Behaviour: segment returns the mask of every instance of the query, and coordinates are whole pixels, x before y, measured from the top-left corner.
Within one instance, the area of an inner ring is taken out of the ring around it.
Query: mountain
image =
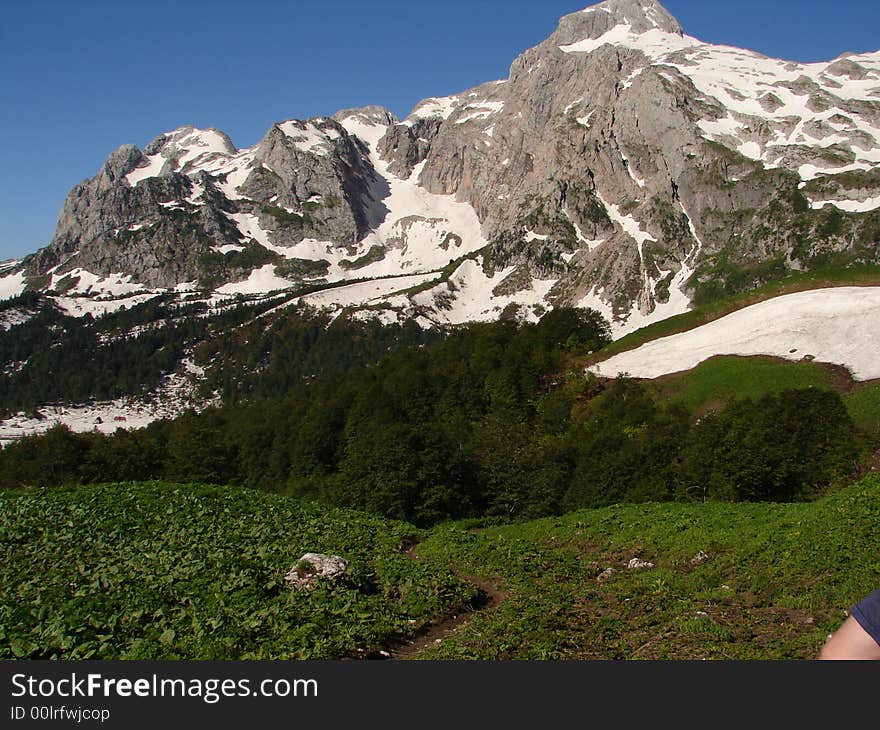
[[[426,98],[403,121],[378,106],[339,111],[332,116],[279,122],[253,147],[238,150],[223,131],[185,127],[160,135],[142,150],[127,144],[112,152],[96,176],[70,190],[51,244],[22,260],[0,264],[0,328],[17,342],[3,348],[3,372],[34,384],[32,352],[60,351],[52,332],[77,329],[67,345],[71,352],[77,342],[120,343],[147,332],[161,355],[145,347],[125,355],[140,369],[148,352],[156,373],[129,379],[151,387],[166,375],[174,392],[230,358],[230,349],[199,355],[199,344],[223,336],[240,344],[235,387],[215,372],[219,392],[234,392],[251,362],[266,363],[280,318],[297,319],[303,307],[327,311],[322,316],[394,326],[416,323],[424,332],[466,322],[508,318],[535,321],[553,307],[592,307],[610,320],[614,337],[797,272],[880,264],[880,53],[843,55],[827,63],[798,64],[691,38],[662,6],[652,0],[610,0],[563,17],[553,35],[513,60],[508,77],[451,96]],[[100,389],[102,399],[133,393],[116,385]],[[89,425],[112,414],[87,410],[80,419]],[[387,343],[417,342],[410,334],[378,338]],[[127,361],[117,354],[106,359],[105,373]],[[139,314],[119,318],[119,324],[103,315],[136,309]],[[57,317],[86,318],[80,329]],[[252,319],[228,312],[245,304]],[[198,327],[186,320],[194,311],[204,321]],[[146,405],[147,421],[155,417],[155,405]],[[84,377],[75,392],[89,391]]]
[[[123,298],[139,293],[200,291],[228,296],[368,279],[382,282],[376,287],[341,288],[314,297],[321,305],[377,305],[390,318],[422,314],[434,323],[492,319],[515,306],[528,319],[555,305],[593,306],[609,316],[618,334],[686,310],[692,303],[739,291],[786,272],[824,265],[877,262],[880,229],[880,54],[844,54],[829,63],[799,64],[694,39],[654,0],[610,0],[562,18],[554,34],[513,61],[508,77],[449,97],[425,99],[403,122],[379,107],[342,111],[330,117],[276,123],[255,147],[238,150],[220,130],[185,127],[159,136],[142,150],[127,144],[112,153],[97,175],[69,193],[51,244],[12,267],[0,279],[0,295],[11,296],[27,288],[66,297]]]

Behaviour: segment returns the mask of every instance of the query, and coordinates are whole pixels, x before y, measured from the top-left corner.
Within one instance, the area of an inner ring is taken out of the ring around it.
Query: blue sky
[[[49,242],[64,198],[72,185],[94,174],[111,150],[124,143],[144,145],[159,133],[187,124],[223,128],[239,148],[256,143],[274,121],[334,113],[337,109],[376,103],[403,117],[421,98],[458,92],[482,82],[505,77],[514,57],[551,34],[559,17],[592,4],[587,0],[445,0],[426,4],[417,0],[250,1],[126,0],[4,0],[0,10],[0,134],[3,165],[0,174],[0,260],[28,253]],[[687,33],[707,41],[747,47],[772,56],[801,61],[829,60],[845,51],[863,52],[880,49],[880,3],[875,0],[727,0],[668,0],[663,4],[682,23]]]

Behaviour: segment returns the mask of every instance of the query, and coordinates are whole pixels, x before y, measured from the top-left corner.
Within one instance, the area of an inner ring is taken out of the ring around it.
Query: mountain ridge
[[[507,79],[485,83],[450,97],[427,97],[402,121],[380,106],[276,123],[256,145],[238,150],[221,130],[184,127],[159,135],[142,150],[127,144],[114,151],[96,176],[72,189],[52,242],[0,279],[2,297],[26,288],[90,297],[119,298],[136,291],[215,292],[214,298],[396,275],[436,275],[437,285],[413,296],[384,290],[377,301],[350,289],[344,300],[380,307],[388,321],[428,313],[430,321],[448,323],[495,318],[511,306],[533,321],[548,306],[593,306],[612,320],[617,335],[684,311],[696,300],[764,281],[783,272],[807,269],[829,258],[869,264],[878,261],[880,190],[880,54],[844,54],[825,64],[796,64],[694,39],[654,0],[610,0],[563,17],[552,35],[514,60]],[[439,277],[440,270],[458,259],[454,278]]]

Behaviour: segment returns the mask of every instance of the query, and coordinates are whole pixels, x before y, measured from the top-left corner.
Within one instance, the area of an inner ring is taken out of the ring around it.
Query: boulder
[[[311,553],[305,553],[296,563],[284,577],[285,583],[293,589],[298,590],[313,588],[321,579],[333,582],[339,581],[345,573],[348,567],[348,562],[340,556]]]

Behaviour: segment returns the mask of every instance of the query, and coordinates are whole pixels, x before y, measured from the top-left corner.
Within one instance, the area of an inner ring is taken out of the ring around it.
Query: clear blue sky
[[[0,7],[0,131],[3,165],[0,174],[0,259],[22,256],[49,242],[66,193],[76,183],[94,174],[111,150],[126,142],[143,146],[159,133],[187,124],[222,128],[239,148],[256,143],[274,121],[328,114],[345,107],[380,103],[402,117],[423,97],[454,93],[488,80],[506,77],[511,60],[549,35],[561,16],[592,4],[589,0],[408,0],[214,1],[197,0],[2,0]],[[830,60],[845,51],[866,52],[880,49],[880,2],[876,0],[711,0],[668,0],[664,4],[690,34],[707,41],[747,47],[772,56],[801,61]]]

